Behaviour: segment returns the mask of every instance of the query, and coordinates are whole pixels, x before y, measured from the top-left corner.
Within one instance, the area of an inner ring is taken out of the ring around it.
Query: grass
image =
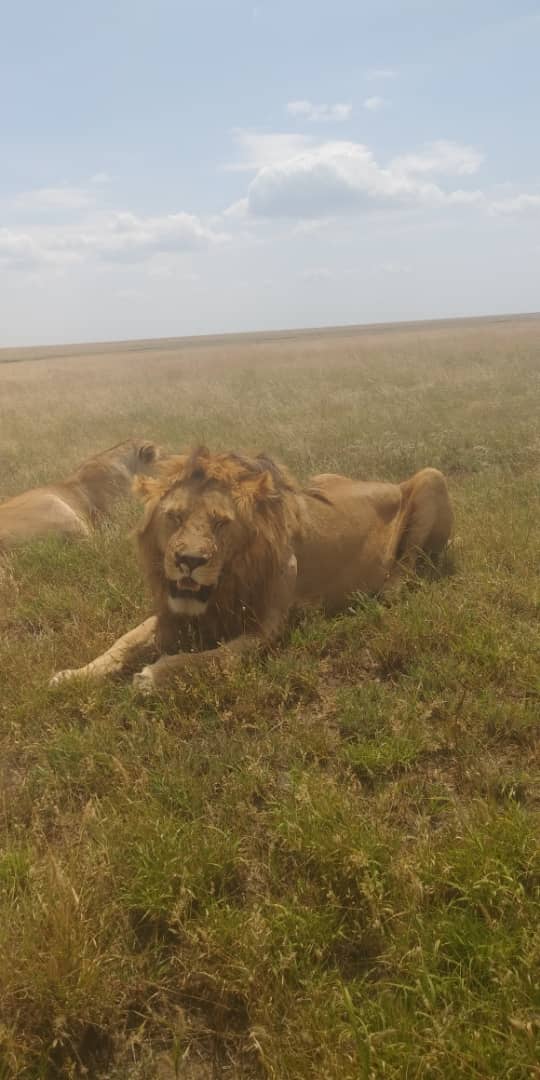
[[[265,447],[300,474],[331,469],[398,480],[428,462],[448,471],[457,514],[456,538],[441,575],[427,575],[389,606],[358,596],[338,619],[298,614],[276,651],[229,677],[199,675],[175,695],[141,704],[126,684],[45,689],[52,670],[85,662],[147,610],[128,533],[137,509],[121,507],[113,524],[78,546],[37,541],[5,563],[0,581],[0,1072],[1,1080],[88,1076],[121,1080],[240,1078],[364,1080],[538,1078],[540,1011],[540,847],[538,843],[540,676],[539,323],[518,321],[261,341],[81,353],[80,357],[46,354],[0,366],[0,445],[3,495],[64,472],[85,455],[138,430],[175,448],[197,439],[221,446]]]

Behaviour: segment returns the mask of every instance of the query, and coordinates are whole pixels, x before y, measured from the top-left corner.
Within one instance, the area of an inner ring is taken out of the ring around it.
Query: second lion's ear
[[[145,441],[140,446],[138,452],[139,458],[146,464],[150,464],[160,459],[160,450],[152,441]]]

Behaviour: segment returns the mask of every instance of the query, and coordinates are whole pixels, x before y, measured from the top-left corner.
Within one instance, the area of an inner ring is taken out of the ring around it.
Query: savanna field
[[[540,1078],[540,754],[540,317],[316,333],[0,352],[0,497],[64,476],[85,457],[137,433],[176,451],[196,442],[218,449],[266,450],[304,479],[314,472],[341,471],[357,477],[401,480],[427,464],[446,472],[456,512],[456,536],[444,560],[388,604],[356,595],[339,618],[298,613],[278,647],[230,676],[199,673],[172,695],[142,701],[128,684],[46,686],[53,671],[86,663],[149,611],[130,533],[139,513],[135,501],[118,508],[111,523],[83,542],[35,541],[0,564],[0,1078],[85,1077],[115,1080],[309,1080]]]

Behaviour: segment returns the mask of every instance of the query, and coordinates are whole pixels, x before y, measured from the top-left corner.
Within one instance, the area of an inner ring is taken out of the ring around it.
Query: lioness
[[[211,455],[205,447],[159,464],[156,478],[141,478],[134,484],[147,504],[138,535],[139,552],[153,594],[155,614],[118,640],[106,653],[80,669],[63,671],[53,676],[52,685],[77,676],[99,678],[139,667],[144,658],[154,660],[134,677],[134,684],[145,693],[166,686],[197,662],[214,661],[225,666],[247,649],[277,637],[293,604],[322,603],[329,612],[339,610],[352,592],[383,593],[414,569],[419,552],[439,553],[451,534],[453,515],[445,479],[436,469],[424,469],[402,484],[362,482],[331,474],[316,476],[307,488],[300,489],[286,470],[262,455],[254,459],[231,453]]]
[[[35,488],[0,503],[0,552],[31,539],[55,533],[65,536],[88,536],[98,518],[109,511],[112,503],[116,498],[129,492],[135,475],[152,471],[160,456],[160,449],[149,441],[129,439],[85,461],[63,481]]]

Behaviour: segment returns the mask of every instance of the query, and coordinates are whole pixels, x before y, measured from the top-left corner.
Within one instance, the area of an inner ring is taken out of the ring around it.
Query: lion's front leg
[[[152,616],[117,640],[110,649],[89,663],[77,669],[67,669],[56,673],[52,678],[49,685],[53,687],[76,678],[98,680],[120,674],[141,662],[145,657],[149,658],[156,650],[155,634],[156,630],[156,617]]]
[[[186,678],[196,670],[201,668],[216,667],[223,671],[230,671],[238,660],[247,652],[256,650],[262,643],[263,638],[257,635],[243,635],[228,643],[213,649],[192,653],[182,653],[161,656],[157,661],[145,667],[133,677],[133,686],[140,692],[146,695],[170,688],[179,679]]]

